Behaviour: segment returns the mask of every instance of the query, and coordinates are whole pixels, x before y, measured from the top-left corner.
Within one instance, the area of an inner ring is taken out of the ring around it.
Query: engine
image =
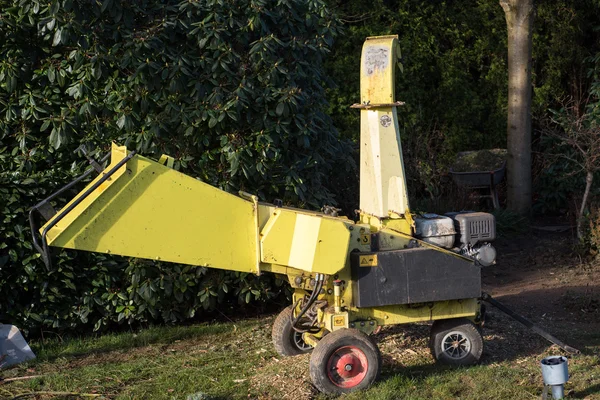
[[[463,212],[448,213],[444,216],[436,214],[425,214],[415,219],[415,231],[417,238],[434,245],[452,250],[457,253],[475,259],[481,266],[489,266],[495,264],[496,254],[496,249],[489,243],[496,238],[495,217],[488,213],[467,211]]]

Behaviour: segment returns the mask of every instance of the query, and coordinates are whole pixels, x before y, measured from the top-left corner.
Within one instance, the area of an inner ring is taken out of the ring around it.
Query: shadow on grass
[[[484,336],[484,353],[480,364],[487,365],[532,357],[538,357],[550,348],[553,344],[522,325],[497,309],[488,306],[488,317],[482,331]],[[586,323],[579,320],[580,316],[573,316],[573,322],[562,320],[569,315],[562,312],[559,317],[555,316],[551,310],[558,305],[548,302],[544,303],[545,297],[537,297],[547,295],[547,291],[542,290],[538,293],[527,293],[528,297],[539,298],[534,311],[528,315],[519,299],[510,299],[514,296],[501,297],[502,302],[518,313],[524,315],[540,327],[564,342],[581,350],[583,355],[590,355],[597,354],[600,343],[600,335],[597,322]],[[378,337],[378,341],[383,342],[382,352],[386,352],[387,337],[395,338],[401,352],[415,345],[423,347],[424,342],[429,336],[430,326],[426,324],[415,324],[413,325],[399,325],[385,329]],[[411,374],[416,371],[420,374],[426,374],[439,371],[442,367],[434,365],[423,365],[415,369],[410,367]],[[568,355],[565,351],[554,347],[556,353]],[[512,307],[512,302],[519,304],[519,307]],[[549,309],[538,310],[540,305]],[[556,298],[559,294],[555,294],[549,298]],[[391,352],[397,351],[392,348]]]
[[[481,363],[485,365],[497,362],[509,361],[538,354],[552,344],[497,310],[493,310],[488,313],[491,317],[486,323],[482,330],[484,337],[484,351]],[[377,335],[377,341],[381,343],[380,347],[385,358],[385,353],[398,354],[406,351],[411,352],[412,348],[422,348],[427,346],[431,328],[431,324],[407,324],[389,327]],[[433,365],[433,370],[440,367]]]
[[[30,344],[37,356],[37,361],[51,361],[61,357],[77,358],[86,356],[145,347],[149,345],[168,345],[180,340],[185,340],[205,336],[221,335],[234,332],[240,325],[247,326],[252,323],[241,321],[237,324],[229,323],[207,324],[209,323],[190,326],[164,327],[153,327],[134,332],[113,333],[95,336],[88,336],[80,338],[70,337],[63,340],[56,338],[40,341],[35,341]]]
[[[189,394],[183,398],[186,400],[231,400],[231,397],[221,396],[207,395],[202,392],[198,392],[200,393]]]
[[[515,390],[509,383],[516,382],[518,372],[507,368],[492,368],[485,366],[455,367],[432,364],[411,365],[413,366],[391,365],[384,369],[378,383],[368,398],[377,399],[398,399],[402,398],[421,399],[437,398],[442,399],[453,399],[460,398],[469,399],[492,398],[523,398],[516,396]]]
[[[583,399],[595,394],[599,394],[600,392],[600,384],[595,384],[581,391],[576,391],[572,393],[569,394],[569,397]]]

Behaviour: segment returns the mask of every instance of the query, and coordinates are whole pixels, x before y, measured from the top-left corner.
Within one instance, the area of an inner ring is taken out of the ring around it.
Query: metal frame
[[[48,270],[52,270],[52,264],[51,257],[46,238],[48,231],[54,226],[103,183],[107,180],[136,154],[136,151],[134,150],[121,160],[83,193],[64,209],[55,218],[53,215],[52,219],[41,234],[41,245],[36,236],[37,229],[34,212],[48,204],[48,202],[60,194],[71,188],[95,171],[93,167],[87,170],[81,175],[46,198],[31,208],[29,215],[29,220],[32,233],[33,245],[37,251],[41,254],[42,259]],[[106,156],[101,159],[101,163],[106,161],[110,156],[110,152]]]

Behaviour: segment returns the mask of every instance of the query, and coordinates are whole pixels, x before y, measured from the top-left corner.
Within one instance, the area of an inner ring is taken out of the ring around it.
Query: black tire
[[[461,366],[475,365],[479,362],[483,353],[483,338],[481,333],[477,326],[470,320],[462,318],[435,321],[432,326],[430,340],[430,349],[435,360],[441,363],[450,365]]]
[[[367,388],[375,382],[379,376],[381,365],[381,358],[379,350],[375,343],[365,334],[355,329],[340,329],[326,335],[318,343],[311,356],[310,363],[310,376],[315,387],[320,391],[327,394],[337,395]]]
[[[274,346],[278,354],[282,356],[294,356],[311,352],[313,348],[307,344],[302,339],[302,333],[296,332],[292,327],[292,306],[288,306],[278,315],[274,322],[272,329],[272,338]]]

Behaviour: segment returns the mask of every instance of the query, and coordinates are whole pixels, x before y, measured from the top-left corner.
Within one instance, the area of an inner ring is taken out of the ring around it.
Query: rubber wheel
[[[302,338],[302,333],[296,332],[292,327],[292,306],[287,306],[276,318],[272,328],[272,338],[274,346],[278,354],[282,356],[293,356],[311,352],[313,348],[310,345],[306,344]]]
[[[430,340],[430,349],[433,356],[438,362],[450,365],[464,366],[477,364],[479,362],[483,352],[483,338],[481,333],[477,326],[470,320],[463,318],[435,321],[432,326]]]
[[[311,356],[310,363],[310,375],[315,388],[324,393],[334,395],[342,394],[366,388],[375,382],[379,375],[381,367],[381,356],[378,348],[366,334],[354,329],[341,329],[330,333],[322,338],[318,343]]]

